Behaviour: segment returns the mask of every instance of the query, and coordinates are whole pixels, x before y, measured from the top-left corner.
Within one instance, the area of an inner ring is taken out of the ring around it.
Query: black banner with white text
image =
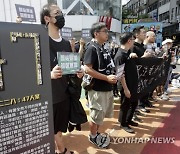
[[[125,66],[125,76],[127,85],[131,93],[131,98],[132,100],[136,100],[143,97],[144,96],[148,93],[153,91],[158,85],[163,85],[165,82],[166,81],[169,68],[169,62],[161,58],[135,58],[133,59],[128,60]]]

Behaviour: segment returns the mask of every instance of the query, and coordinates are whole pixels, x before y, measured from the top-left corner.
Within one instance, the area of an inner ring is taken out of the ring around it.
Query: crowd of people
[[[154,107],[152,103],[155,99],[153,96],[154,90],[149,92],[145,97],[132,101],[131,100],[131,93],[128,87],[124,71],[120,78],[117,78],[115,71],[118,66],[126,64],[129,59],[134,58],[158,57],[166,60],[169,55],[171,55],[171,64],[168,73],[167,81],[157,88],[157,95],[164,100],[168,100],[168,87],[172,74],[172,69],[175,68],[175,62],[179,53],[179,48],[172,48],[173,42],[170,38],[162,42],[162,48],[157,48],[155,44],[155,33],[151,31],[146,32],[143,26],[137,27],[131,32],[126,32],[121,35],[120,40],[120,46],[114,42],[111,42],[110,48],[104,48],[108,40],[108,30],[105,23],[98,22],[93,24],[90,31],[92,37],[91,41],[87,43],[82,39],[77,43],[75,38],[68,40],[63,39],[59,31],[65,25],[65,20],[61,10],[57,5],[51,4],[43,6],[41,13],[41,24],[45,25],[48,31],[50,47],[51,76],[52,86],[53,105],[54,123],[54,134],[56,153],[68,154],[73,152],[67,149],[63,143],[62,134],[63,132],[72,131],[76,127],[77,130],[81,130],[81,124],[87,121],[86,117],[79,103],[81,92],[81,84],[85,77],[89,76],[91,80],[86,91],[88,102],[90,120],[89,121],[89,141],[100,148],[106,148],[110,143],[110,138],[108,134],[102,133],[99,132],[99,128],[103,126],[104,117],[109,118],[113,117],[113,107],[114,97],[120,97],[120,108],[118,120],[122,129],[129,133],[134,133],[132,126],[138,126],[138,123],[143,121],[136,116],[144,112],[149,113],[150,111],[145,107]],[[57,56],[57,52],[63,52],[79,52],[81,59],[82,69],[77,72],[77,74],[69,75],[63,75],[63,71],[58,64]],[[72,101],[76,101],[82,114],[81,120],[78,119],[72,122],[70,118],[72,113],[71,107],[72,105]],[[175,81],[178,88],[180,78],[177,73]]]

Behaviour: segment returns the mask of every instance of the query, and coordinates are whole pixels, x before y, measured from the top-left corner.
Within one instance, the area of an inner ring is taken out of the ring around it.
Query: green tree
[[[126,19],[129,14],[130,16],[130,13],[128,9],[124,9],[123,7],[122,12],[122,19]]]
[[[124,8],[122,10],[122,19],[127,19],[129,15],[130,16],[136,16],[136,14],[134,13],[135,12],[128,9]]]
[[[141,19],[149,18],[149,15],[147,14],[141,14],[143,15],[139,15],[138,18]]]

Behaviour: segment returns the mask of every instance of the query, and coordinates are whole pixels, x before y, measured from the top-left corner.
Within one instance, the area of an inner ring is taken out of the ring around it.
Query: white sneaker
[[[173,84],[171,85],[176,84],[176,79],[172,79],[171,84]]]
[[[166,95],[168,95],[168,92],[166,91],[163,93]]]
[[[176,84],[179,89],[180,87],[180,82],[177,78],[176,80]]]
[[[180,57],[177,61],[177,64],[180,64]]]
[[[168,88],[165,92],[168,94],[172,93],[172,89]]]
[[[160,96],[161,100],[167,101],[168,99],[169,101],[169,97],[166,95],[164,94]]]
[[[180,85],[179,80],[175,79],[173,79],[171,83],[173,87],[178,88],[180,88]]]

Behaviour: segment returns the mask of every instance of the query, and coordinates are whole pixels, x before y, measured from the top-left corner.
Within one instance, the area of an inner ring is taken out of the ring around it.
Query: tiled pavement
[[[116,101],[115,100],[114,107],[114,117],[109,119],[105,119],[103,126],[102,128],[101,126],[100,132],[104,132],[109,133],[112,138],[112,142],[109,147],[108,149],[99,149],[93,145],[88,141],[88,137],[89,131],[88,123],[83,124],[82,127],[82,131],[76,131],[76,130],[71,133],[67,133],[64,138],[65,144],[67,148],[72,150],[76,153],[85,154],[121,154],[119,153],[126,154],[137,154],[141,153],[142,150],[145,145],[145,143],[122,143],[125,139],[125,137],[130,137],[143,138],[151,137],[157,128],[163,126],[162,122],[165,118],[169,116],[169,112],[171,109],[176,107],[176,104],[178,100],[180,104],[180,89],[177,89],[173,91],[173,92],[170,96],[171,99],[168,101],[162,101],[154,102],[155,108],[151,108],[151,113],[149,113],[143,114],[146,116],[139,116],[143,121],[143,123],[139,123],[139,127],[133,127],[136,133],[134,134],[130,134],[126,132],[119,127],[119,122],[118,124],[117,119],[119,112],[119,108],[120,104]],[[81,101],[87,113],[88,113],[88,109],[86,106],[86,101],[87,100],[83,99]]]
[[[131,137],[143,139],[148,137],[152,137],[153,134],[158,127],[163,127],[163,123],[164,119],[170,116],[170,113],[171,109],[175,108],[178,102],[179,104],[180,102],[180,89],[174,89],[172,93],[168,96],[170,96],[170,100],[168,101],[163,101],[159,100],[158,102],[154,102],[155,108],[151,108],[149,113],[144,114],[144,116],[139,116],[143,121],[143,123],[139,123],[139,127],[133,127],[136,133],[134,134],[130,134],[126,132],[119,127],[119,123],[117,122],[117,118],[119,113],[119,109],[120,105],[118,100],[117,99],[114,103],[114,117],[110,119],[105,119],[104,123],[100,130],[100,132],[104,132],[109,133],[112,138],[111,143],[108,149],[99,149],[93,145],[88,141],[88,137],[89,131],[88,123],[83,124],[82,127],[82,131],[76,131],[76,130],[71,133],[69,133],[65,134],[64,139],[65,144],[68,149],[75,151],[75,153],[84,154],[140,154],[146,144],[146,143],[139,142],[141,143],[122,143],[127,137]],[[85,110],[88,116],[88,109],[86,105],[86,100],[84,97],[81,101]],[[179,72],[180,65],[178,65],[178,71],[176,72]],[[152,152],[153,154],[153,150],[152,148]]]

